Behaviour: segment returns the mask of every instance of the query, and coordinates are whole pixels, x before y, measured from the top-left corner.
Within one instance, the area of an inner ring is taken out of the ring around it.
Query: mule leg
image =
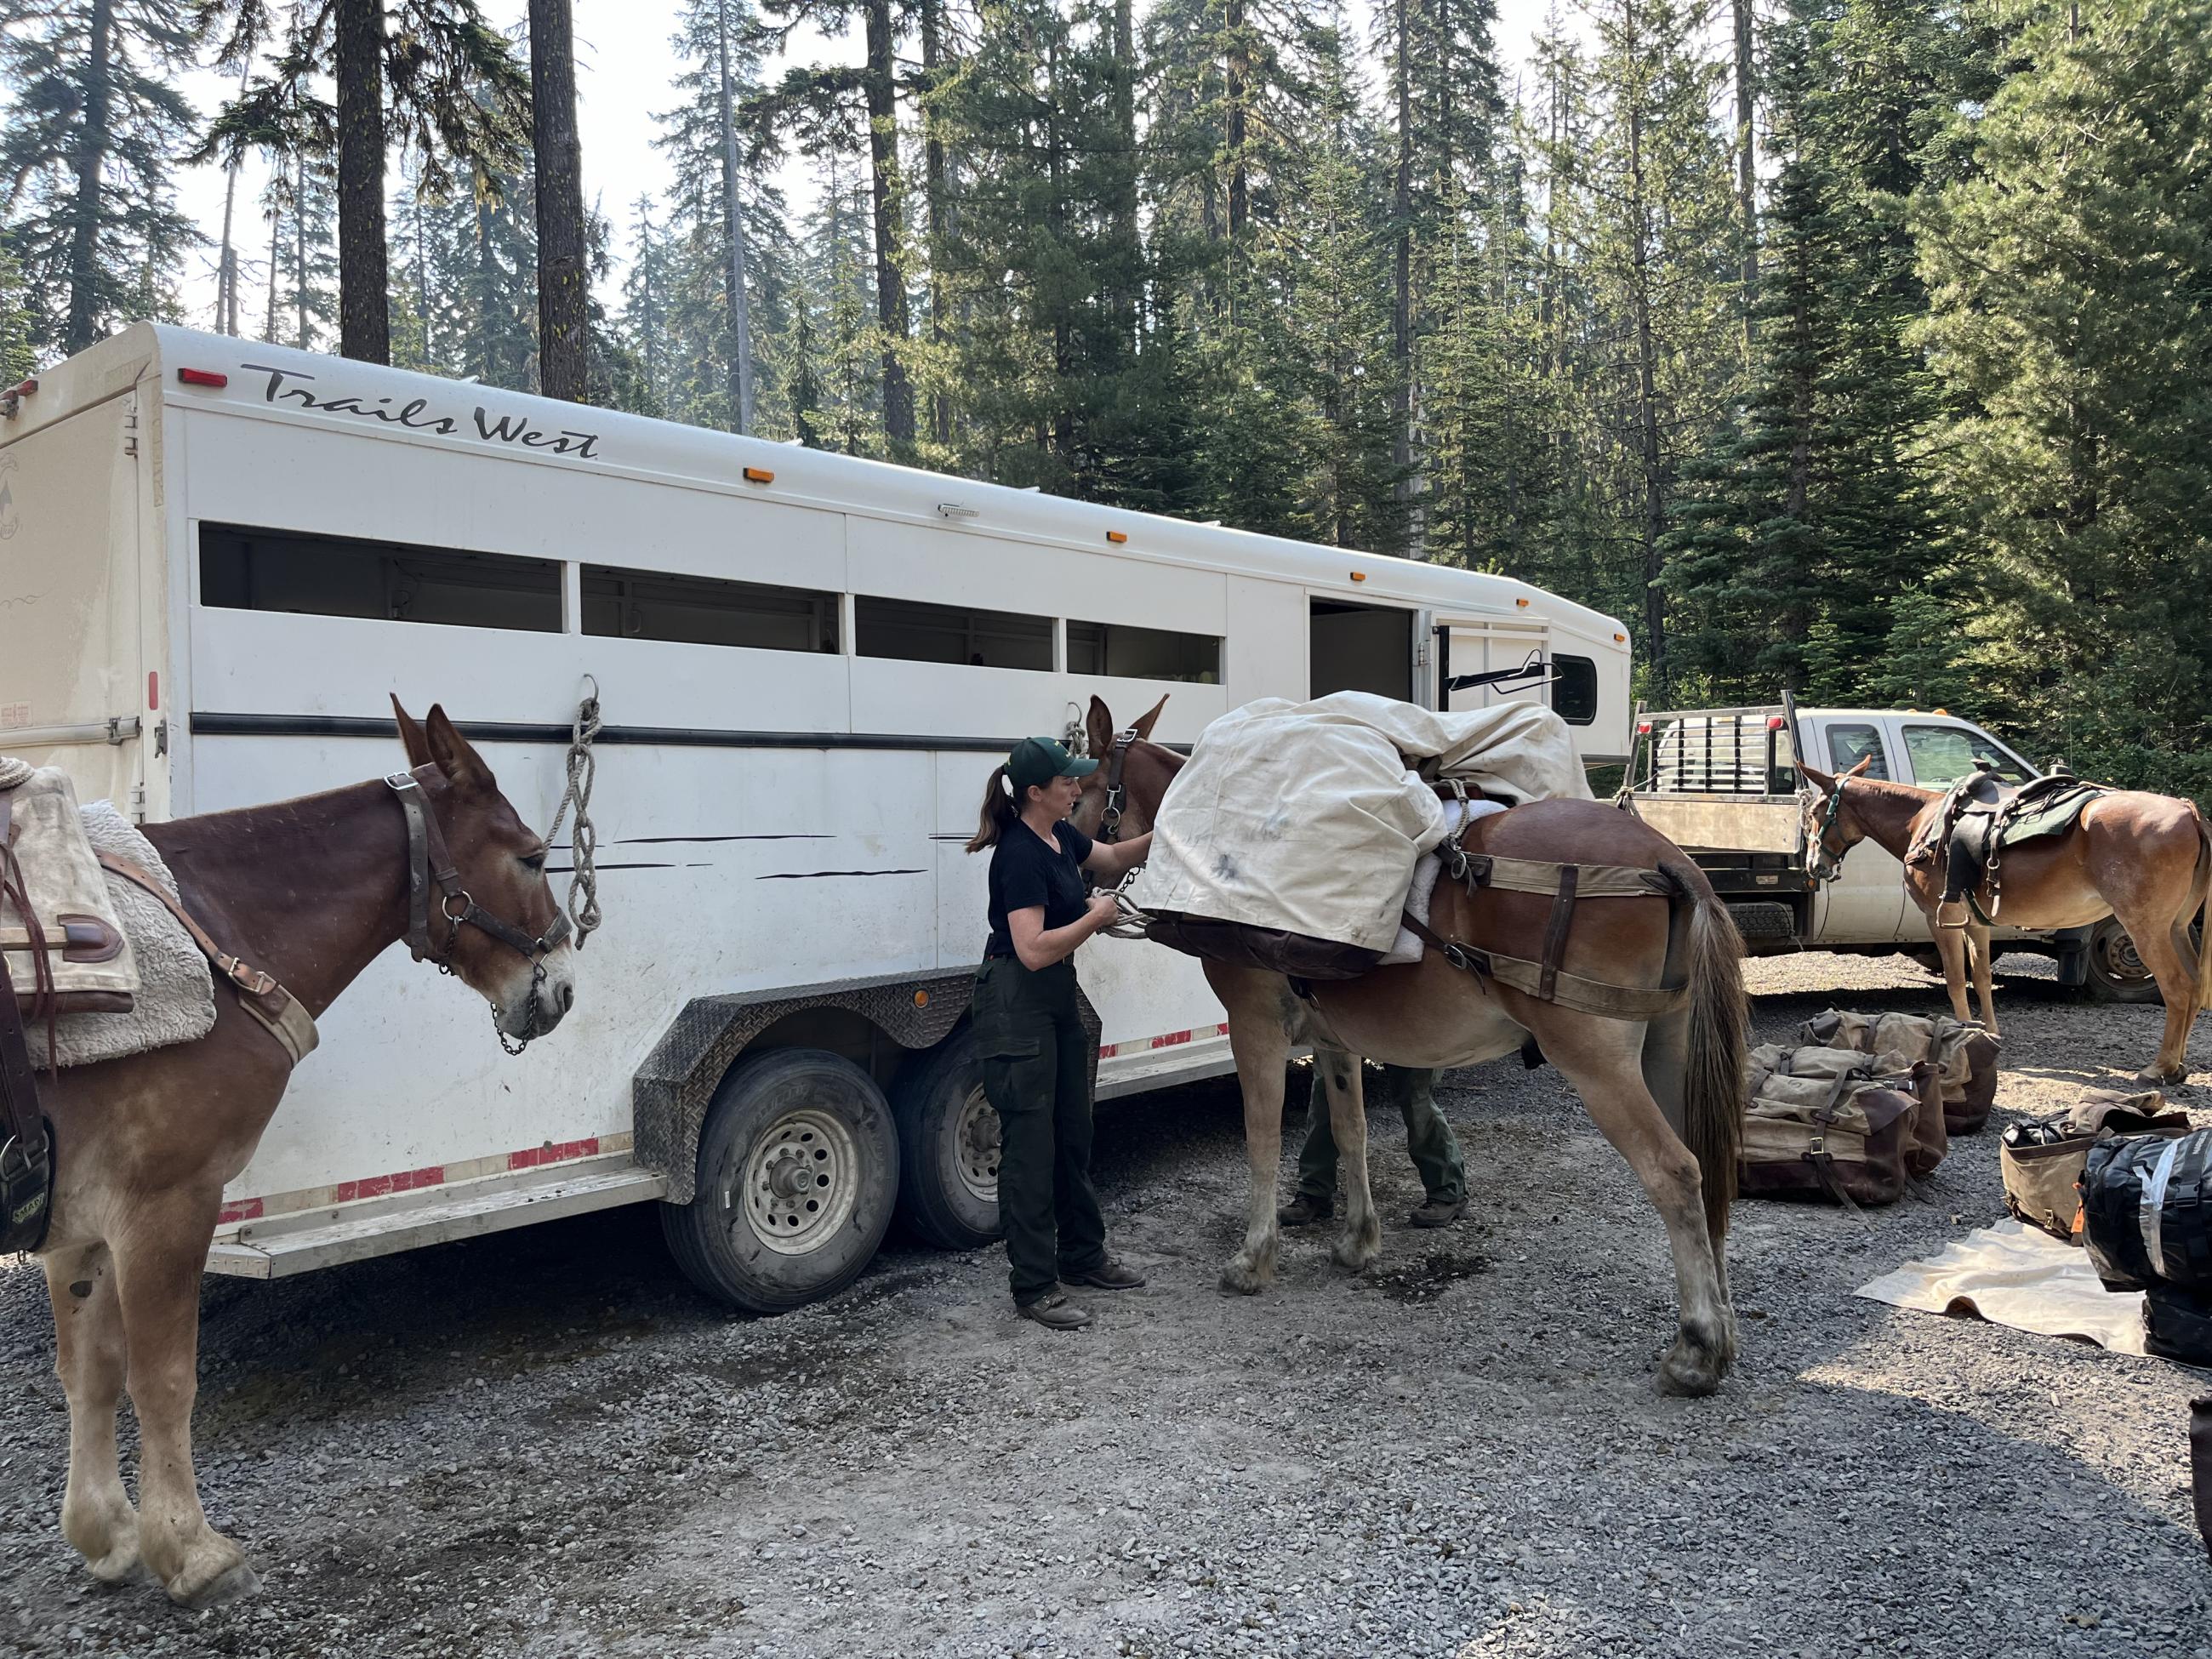
[[[1316,1046],[1315,1059],[1317,1081],[1324,1087],[1333,1138],[1338,1149],[1347,1201],[1346,1226],[1331,1254],[1337,1264],[1354,1273],[1364,1272],[1381,1254],[1381,1229],[1372,1195],[1367,1148],[1363,1083],[1359,1058],[1340,1048]]]
[[[70,1462],[60,1524],[64,1539],[85,1558],[94,1576],[104,1583],[120,1583],[137,1576],[141,1568],[137,1517],[119,1475],[115,1418],[125,1377],[126,1352],[112,1258],[104,1243],[58,1249],[43,1258],[57,1333],[57,1368],[71,1414]]]
[[[2187,1080],[2187,1042],[2196,1012],[2197,981],[2195,951],[2188,939],[2185,922],[2178,927],[2167,927],[2142,918],[2141,932],[2125,916],[2119,920],[2136,943],[2136,951],[2159,987],[2165,1006],[2166,1026],[2157,1054],[2150,1066],[2135,1075],[2136,1082],[2170,1085]]]
[[[196,1609],[217,1606],[257,1591],[260,1584],[240,1547],[210,1527],[198,1496],[191,1442],[191,1416],[196,1396],[200,1279],[220,1195],[168,1194],[133,1215],[129,1231],[114,1242],[121,1310],[128,1347],[128,1387],[140,1424],[140,1540],[146,1565],[163,1583],[173,1600]]]
[[[1967,998],[1966,929],[1938,927],[1930,917],[1929,927],[1942,966],[1954,1018],[1963,1024],[1972,1018]]]
[[[1289,1038],[1285,1013],[1273,992],[1289,996],[1279,977],[1207,963],[1207,977],[1229,1014],[1231,1045],[1243,1098],[1249,1182],[1243,1245],[1224,1267],[1219,1281],[1222,1290],[1242,1294],[1256,1294],[1273,1278],[1279,1242],[1276,1191],[1281,1156],[1281,1124]]]
[[[1992,972],[1993,957],[1989,927],[1976,922],[1965,930],[1967,937],[1974,992],[1981,1009],[1984,1025],[1991,1036],[1998,1034],[1998,1024],[1994,1004]]]
[[[1735,1357],[1734,1319],[1705,1210],[1701,1175],[1695,1157],[1669,1126],[1662,1108],[1647,1086],[1641,1068],[1642,1025],[1598,1018],[1532,1002],[1523,1021],[1536,1036],[1546,1054],[1575,1088],[1600,1130],[1626,1159],[1658,1210],[1667,1230],[1678,1280],[1678,1338],[1661,1364],[1660,1386],[1668,1392],[1697,1396],[1715,1392]]]

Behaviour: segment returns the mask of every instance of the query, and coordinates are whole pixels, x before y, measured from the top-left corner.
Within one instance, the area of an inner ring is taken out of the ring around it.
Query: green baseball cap
[[[1063,744],[1048,738],[1032,737],[1023,739],[1011,750],[1006,764],[1008,777],[1017,791],[1042,786],[1060,776],[1081,777],[1095,771],[1099,763],[1096,760],[1073,757]]]

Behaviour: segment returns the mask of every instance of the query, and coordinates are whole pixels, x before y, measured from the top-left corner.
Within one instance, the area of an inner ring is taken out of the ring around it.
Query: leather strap
[[[51,1127],[41,1110],[36,1081],[13,988],[3,960],[0,957],[0,1251],[36,1252],[43,1244],[50,1224],[54,1145]]]
[[[1553,1000],[1560,967],[1571,925],[1581,867],[1568,864],[1559,873],[1557,892],[1544,945],[1539,995],[1544,1000]]]
[[[103,851],[97,855],[103,868],[151,894],[181,923],[196,945],[236,991],[242,1009],[261,1024],[287,1051],[295,1066],[319,1045],[319,1034],[313,1018],[300,1002],[269,973],[253,968],[221,948],[192,916],[149,872],[113,854]]]
[[[24,1140],[42,1121],[34,1070],[29,1054],[23,1024],[3,957],[0,957],[0,1141]]]
[[[445,964],[461,926],[475,926],[533,962],[558,946],[571,933],[570,918],[562,912],[543,937],[532,937],[478,907],[465,888],[435,814],[430,809],[420,783],[420,769],[415,773],[389,775],[385,781],[400,803],[407,822],[409,842],[410,949],[416,962],[428,958]],[[441,895],[441,912],[449,926],[442,951],[434,946],[429,934],[429,894],[433,884]]]
[[[421,962],[432,955],[428,930],[428,910],[430,880],[429,817],[418,781],[410,773],[389,775],[384,781],[395,793],[403,808],[408,832],[409,927],[406,939],[414,961]]]
[[[1688,982],[1656,988],[1623,987],[1558,970],[1552,973],[1549,995],[1545,994],[1545,969],[1540,963],[1480,949],[1448,938],[1407,910],[1401,916],[1401,924],[1455,967],[1511,987],[1530,996],[1596,1016],[1644,1023],[1680,1010],[1689,1000]]]

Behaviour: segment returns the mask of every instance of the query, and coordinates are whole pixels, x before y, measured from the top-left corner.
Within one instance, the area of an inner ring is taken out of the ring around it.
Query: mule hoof
[[[1218,1283],[1221,1291],[1226,1293],[1250,1296],[1258,1294],[1265,1286],[1265,1276],[1255,1269],[1233,1261],[1223,1269]]]
[[[173,1585],[169,1590],[173,1599],[193,1611],[204,1611],[228,1605],[258,1594],[263,1586],[258,1574],[241,1559],[196,1590],[181,1591]]]
[[[1662,1393],[1677,1397],[1704,1397],[1714,1394],[1720,1387],[1722,1376],[1718,1369],[1670,1357],[1662,1365],[1658,1376],[1658,1386]]]
[[[1332,1249],[1332,1258],[1340,1267],[1354,1275],[1364,1273],[1380,1257],[1380,1246],[1363,1243],[1356,1241],[1340,1240]]]
[[[96,1580],[104,1584],[117,1586],[139,1583],[151,1577],[150,1570],[146,1567],[134,1541],[126,1547],[118,1547],[105,1556],[88,1562],[88,1570]]]
[[[2188,1074],[2186,1067],[2182,1066],[2170,1072],[2161,1073],[2151,1068],[2147,1068],[2136,1073],[2132,1080],[2136,1084],[2154,1087],[2172,1087],[2186,1084]]]

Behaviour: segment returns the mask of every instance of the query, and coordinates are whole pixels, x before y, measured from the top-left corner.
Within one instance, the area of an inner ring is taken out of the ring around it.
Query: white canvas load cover
[[[1417,860],[1444,837],[1444,812],[1430,781],[1452,777],[1510,805],[1550,798],[1592,798],[1565,724],[1548,707],[1519,702],[1461,712],[1434,712],[1364,692],[1346,691],[1306,703],[1264,698],[1224,714],[1206,726],[1162,804],[1146,866],[1128,896],[1138,909],[1216,919],[1382,951],[1393,945]]]

